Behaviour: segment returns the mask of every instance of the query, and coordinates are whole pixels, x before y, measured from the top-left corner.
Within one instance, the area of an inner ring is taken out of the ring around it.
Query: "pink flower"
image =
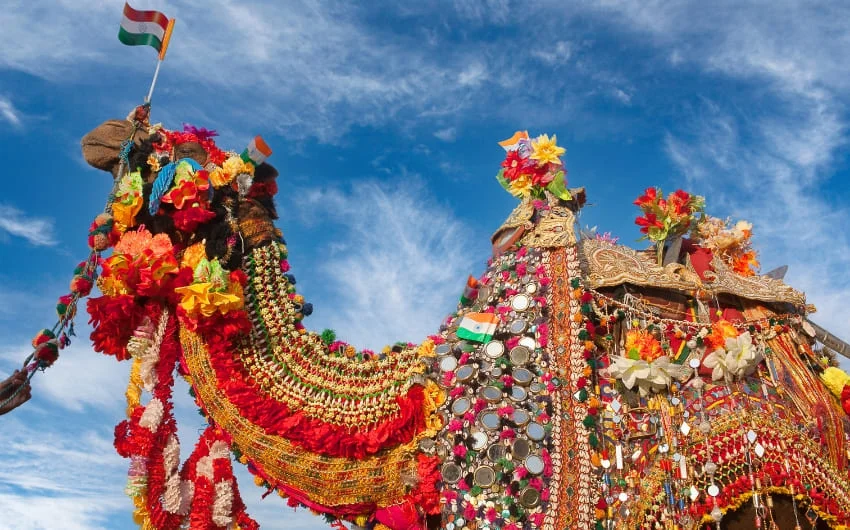
[[[490,508],[486,511],[485,516],[488,521],[488,522],[492,523],[496,520],[498,516],[494,508]]]
[[[450,395],[452,398],[456,398],[463,394],[464,394],[465,390],[463,387],[457,386],[459,387],[455,387],[450,391]]]
[[[457,445],[453,448],[453,454],[458,457],[462,459],[466,457],[467,451],[467,449],[464,445],[461,444]]]
[[[519,466],[514,470],[515,475],[518,480],[521,480],[527,477],[528,473],[527,469],[523,466]]]
[[[460,432],[463,428],[463,424],[460,420],[456,419],[454,419],[449,422],[448,429],[451,432]]]
[[[508,417],[512,416],[514,411],[513,407],[509,406],[504,406],[506,407],[500,407],[497,411],[500,416],[504,417]]]
[[[524,263],[518,263],[516,266],[516,273],[521,277],[526,275],[527,269],[527,265]]]

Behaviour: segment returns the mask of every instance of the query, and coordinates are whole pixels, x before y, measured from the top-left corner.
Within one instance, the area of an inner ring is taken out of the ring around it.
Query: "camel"
[[[816,348],[804,295],[777,279],[737,270],[698,238],[660,239],[654,250],[638,251],[576,230],[576,216],[586,201],[584,189],[567,189],[555,139],[518,134],[501,144],[508,153],[498,181],[521,201],[493,237],[493,254],[483,275],[469,279],[455,311],[418,344],[396,343],[374,353],[338,340],[333,332],[310,332],[303,323],[313,308],[298,294],[273,201],[277,172],[265,159],[270,151],[258,137],[241,155],[220,150],[209,131],[190,127],[178,132],[150,126],[144,107],[122,120],[107,121],[82,139],[86,161],[112,174],[115,184],[107,210],[93,222],[90,243],[102,270],[95,280],[93,265],[80,272],[102,292],[87,302],[95,350],[131,361],[127,418],[116,427],[116,449],[131,461],[129,490],[142,528],[257,528],[242,504],[231,461],[247,465],[258,486],[352,528],[535,529],[838,529],[850,524],[848,417],[842,409],[842,376],[830,358]],[[175,373],[185,378],[210,425],[188,457],[181,460],[175,420],[171,414],[171,390]],[[697,203],[691,195],[677,192],[679,207]],[[642,226],[657,236],[656,218],[647,216]],[[92,287],[86,283],[72,294],[71,306]],[[659,200],[649,191],[642,204]]]

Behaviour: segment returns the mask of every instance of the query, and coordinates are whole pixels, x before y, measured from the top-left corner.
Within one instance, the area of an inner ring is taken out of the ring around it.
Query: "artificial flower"
[[[139,197],[127,204],[120,202],[114,202],[112,206],[114,218],[120,229],[126,230],[128,228],[135,226],[135,220],[143,205],[143,199]]]
[[[736,338],[726,338],[725,348],[727,352],[726,367],[735,376],[739,378],[746,376],[752,372],[761,359],[761,354],[754,346],[749,332],[744,332]]]
[[[201,260],[206,258],[205,246],[203,242],[199,242],[190,246],[185,250],[181,259],[181,266],[190,268],[193,270],[197,267]]]
[[[509,192],[515,196],[524,198],[529,196],[532,192],[533,184],[532,180],[526,173],[511,182]]]
[[[555,134],[550,139],[547,134],[542,134],[531,142],[532,152],[529,158],[537,160],[539,164],[551,163],[558,165],[562,164],[559,157],[565,153],[565,149],[556,145],[557,138]]]
[[[721,348],[725,345],[726,339],[733,338],[738,336],[738,331],[732,323],[726,320],[718,320],[712,324],[710,333],[705,336],[703,340],[707,345],[709,349],[714,349]]]
[[[625,348],[627,357],[635,360],[640,359],[649,362],[651,362],[663,355],[663,350],[659,341],[648,331],[639,329],[633,329],[628,331],[626,338],[626,343]]]
[[[733,271],[743,276],[754,276],[760,265],[755,251],[749,250],[751,251],[744,252],[733,258],[732,265]]]
[[[657,199],[658,194],[659,190],[651,187],[646,189],[643,195],[639,197],[635,200],[633,204],[642,207],[655,203]]]
[[[752,338],[747,331],[738,336],[726,338],[723,346],[712,351],[703,361],[705,367],[712,369],[712,380],[717,381],[721,380],[730,381],[735,378],[741,378],[751,373],[761,360],[762,354],[752,345]]]
[[[690,371],[688,367],[671,362],[667,356],[658,357],[653,362],[648,362],[642,359],[632,359],[622,356],[617,356],[608,368],[606,369],[608,376],[618,379],[630,390],[637,386],[641,395],[646,396],[652,391],[661,391],[667,388],[673,381],[682,379],[688,375]]]
[[[215,213],[202,207],[192,207],[176,211],[173,216],[175,227],[187,233],[194,233],[199,226],[215,218]]]
[[[692,210],[690,205],[691,199],[691,195],[683,190],[677,190],[671,194],[666,202],[666,211],[673,219],[680,219],[692,213]]]
[[[161,169],[160,160],[160,156],[156,153],[151,153],[148,157],[146,161],[149,167],[152,172],[157,172]]]
[[[636,225],[641,226],[640,232],[645,234],[649,234],[649,231],[654,228],[659,229],[664,229],[664,224],[658,219],[654,213],[646,213],[645,216],[638,217],[634,220]]]
[[[505,159],[501,164],[504,169],[504,176],[510,181],[516,180],[522,173],[528,161],[524,158],[516,151],[509,151]]]
[[[124,234],[115,246],[115,252],[119,254],[125,254],[133,258],[140,256],[150,242],[153,236],[149,231],[144,228],[134,231],[129,231]]]

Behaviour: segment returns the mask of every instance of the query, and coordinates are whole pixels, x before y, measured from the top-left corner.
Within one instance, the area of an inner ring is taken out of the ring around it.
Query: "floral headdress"
[[[542,199],[547,191],[562,200],[570,200],[572,197],[566,187],[566,171],[560,157],[566,150],[558,145],[556,136],[549,137],[545,133],[531,140],[526,131],[517,131],[512,137],[499,143],[508,153],[496,178],[503,187],[514,196],[524,199],[531,197]]]

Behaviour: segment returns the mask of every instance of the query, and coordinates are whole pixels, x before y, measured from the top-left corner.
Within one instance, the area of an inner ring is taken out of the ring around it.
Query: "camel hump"
[[[147,131],[142,129],[133,130],[133,125],[130,121],[115,119],[106,121],[84,136],[81,142],[83,156],[87,163],[96,168],[116,174],[119,163],[119,156],[123,142],[132,136],[134,143],[139,145],[150,136]]]

